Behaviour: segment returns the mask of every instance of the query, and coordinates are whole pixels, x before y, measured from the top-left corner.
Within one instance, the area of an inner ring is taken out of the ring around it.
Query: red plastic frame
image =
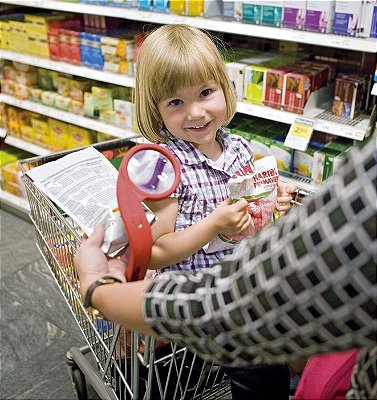
[[[160,200],[167,197],[174,192],[180,181],[180,167],[178,161],[167,149],[156,144],[139,144],[130,149],[126,154],[120,166],[117,184],[117,196],[119,209],[128,235],[129,241],[130,256],[128,265],[125,272],[127,281],[133,281],[143,279],[150,263],[152,245],[153,244],[151,228],[147,220],[145,212],[142,206],[142,202],[146,200]],[[175,175],[174,181],[171,188],[162,193],[156,194],[152,194],[144,191],[136,186],[131,180],[128,174],[127,168],[129,160],[137,153],[146,150],[153,150],[158,152],[165,156],[172,164]]]

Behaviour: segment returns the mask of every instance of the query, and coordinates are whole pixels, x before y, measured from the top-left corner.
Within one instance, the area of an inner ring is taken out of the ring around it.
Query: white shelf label
[[[292,124],[285,140],[284,145],[291,148],[302,151],[306,151],[313,132],[315,124],[315,120],[299,116],[298,116]]]

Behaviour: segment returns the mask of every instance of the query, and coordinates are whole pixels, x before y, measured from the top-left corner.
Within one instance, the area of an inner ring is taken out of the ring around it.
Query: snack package
[[[252,217],[251,222],[248,228],[239,234],[233,236],[219,235],[211,242],[202,248],[208,253],[224,250],[232,248],[244,238],[250,236],[255,236],[264,228],[270,225],[272,221],[277,195],[278,171],[275,156],[267,156],[254,161],[254,164],[250,164],[243,167],[232,176],[228,183],[230,191],[230,196],[234,203],[243,197],[248,201],[249,211]]]

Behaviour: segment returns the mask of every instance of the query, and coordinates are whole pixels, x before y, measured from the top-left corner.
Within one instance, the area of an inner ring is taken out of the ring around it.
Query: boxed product
[[[290,112],[302,114],[306,103],[308,99],[311,92],[311,80],[307,75],[293,72],[289,72],[285,74],[283,96],[283,109]]]
[[[115,125],[121,128],[128,129],[132,129],[132,112],[133,106],[132,102],[116,99],[114,101]]]
[[[263,102],[265,106],[267,106],[278,109],[282,108],[283,102],[283,96],[284,78],[286,71],[282,69],[275,69],[269,68],[266,73],[266,84],[264,100]]]
[[[69,137],[69,124],[52,118],[48,118],[48,125],[50,132],[50,144],[49,149],[52,151],[60,151],[66,149],[66,143]]]
[[[0,48],[7,50],[11,50],[11,31],[10,22],[8,21],[0,21]]]
[[[208,18],[213,17],[217,17],[222,15],[221,0],[187,0],[187,16],[195,16]]]
[[[31,118],[31,122],[33,130],[33,142],[38,145],[42,147],[48,148],[50,145],[50,141],[51,137],[49,128],[47,118],[41,117],[35,118]]]
[[[18,116],[18,111],[16,108],[7,106],[5,111],[6,113],[7,130],[9,135],[13,136],[18,137],[20,136],[20,130]]]
[[[68,128],[69,134],[66,143],[66,148],[68,149],[80,147],[89,145],[95,142],[95,135],[93,135],[93,132],[85,128],[80,127],[72,124],[69,124],[69,130]]]
[[[344,1],[340,0],[336,0],[335,9],[335,13],[333,27],[333,33],[343,35],[356,36],[360,26],[360,21],[362,17],[362,9],[363,4],[362,0]]]
[[[93,95],[94,105],[94,109],[100,111],[109,110],[113,110],[113,93],[112,89],[109,88],[92,86],[91,90]]]
[[[260,134],[251,133],[250,142],[250,144],[254,152],[256,160],[273,154],[270,148],[271,142],[271,138],[264,136]]]
[[[230,79],[233,83],[235,88],[237,99],[239,101],[243,101],[244,97],[245,69],[249,64],[248,63],[238,62],[231,62],[226,64],[226,68]]]
[[[242,17],[243,1],[225,0],[223,0],[223,18],[224,20],[235,21],[242,21]]]
[[[80,37],[80,32],[70,29],[60,29],[59,36],[60,60],[65,61],[71,64],[77,65],[81,64]]]
[[[313,0],[315,1],[307,0],[306,13],[305,30],[310,31],[324,33],[328,33],[332,31],[332,29],[335,11],[335,0],[325,1]]]
[[[347,141],[340,139],[334,141],[327,144],[322,148],[314,152],[313,163],[312,178],[315,183],[319,184],[335,173],[342,164],[345,154],[352,146],[351,141]]]
[[[306,151],[302,151],[296,150],[293,151],[293,172],[299,175],[310,178],[312,177],[313,166],[314,154],[317,149],[312,147],[309,145]]]
[[[373,9],[373,13],[372,18],[370,32],[370,37],[372,37],[376,38],[377,36],[377,4],[376,4]]]
[[[28,41],[28,36],[26,30],[26,23],[22,21],[12,20],[9,23],[11,30],[10,36],[11,40],[10,47],[18,52],[22,53],[27,52],[28,48],[27,49]]]
[[[269,68],[254,65],[250,65],[245,68],[245,76],[244,91],[245,101],[253,103],[253,104],[262,105],[265,96],[266,80],[266,73]]]
[[[334,99],[332,105],[332,113],[337,116],[352,119],[358,116],[361,111],[366,88],[365,82],[365,78],[355,75],[349,75],[341,74],[336,78]]]
[[[186,15],[186,0],[170,0],[170,12],[171,14]]]
[[[170,11],[169,5],[170,1],[171,0],[155,0],[154,9],[155,12],[169,13]]]
[[[300,30],[304,29],[306,16],[306,0],[285,0],[284,3],[284,8],[282,25],[286,28],[298,29]]]
[[[284,6],[284,1],[280,0],[274,1],[266,0],[262,2],[262,13],[261,24],[265,26],[281,27],[282,23],[283,14]]]
[[[146,11],[153,11],[153,0],[139,0],[139,10]],[[173,1],[175,0],[171,0]]]
[[[242,20],[243,23],[248,23],[253,24],[260,25],[262,21],[262,3],[257,1],[243,1]]]
[[[367,38],[371,36],[371,32],[373,32],[373,19],[375,24],[377,23],[374,19],[374,12],[376,5],[377,1],[375,0],[364,0],[363,3],[362,17],[360,23],[360,28],[359,28],[357,36],[359,37],[363,37]],[[375,31],[375,26],[374,28],[374,33]]]

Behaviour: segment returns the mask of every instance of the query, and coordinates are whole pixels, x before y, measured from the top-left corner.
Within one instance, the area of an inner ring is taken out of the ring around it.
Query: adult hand
[[[290,209],[292,205],[291,202],[293,199],[293,194],[296,190],[298,188],[292,184],[282,182],[279,180],[278,182],[277,189],[276,210],[279,211],[280,215],[284,215]]]
[[[98,279],[106,275],[112,276],[119,279],[123,282],[125,282],[125,272],[126,264],[119,259],[108,259],[101,249],[104,238],[104,229],[102,225],[97,225],[90,237],[84,237],[80,246],[74,258],[74,261],[80,282],[80,291],[82,296],[84,296],[89,286]]]

